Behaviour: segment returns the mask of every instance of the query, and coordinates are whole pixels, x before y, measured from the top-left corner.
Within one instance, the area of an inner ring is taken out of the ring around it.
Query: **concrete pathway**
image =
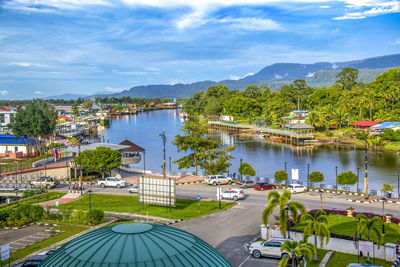
[[[48,201],[40,203],[38,203],[39,205],[43,207],[50,206],[55,206],[57,201],[59,205],[62,204],[68,203],[76,200],[82,196],[80,193],[68,193],[62,197],[61,198]]]
[[[330,251],[326,253],[323,259],[322,259],[320,264],[319,267],[325,267],[332,255],[333,255],[334,251]]]

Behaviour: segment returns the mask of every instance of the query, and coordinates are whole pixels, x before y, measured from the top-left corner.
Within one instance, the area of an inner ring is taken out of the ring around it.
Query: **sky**
[[[245,0],[21,0],[0,0],[0,99],[27,99],[65,94],[76,94],[115,93],[139,85],[189,83],[207,80],[220,81],[226,79],[238,79],[257,72],[267,65],[285,62],[305,63],[326,62],[337,62],[400,53],[400,1],[370,0],[345,0],[333,1],[311,0]]]

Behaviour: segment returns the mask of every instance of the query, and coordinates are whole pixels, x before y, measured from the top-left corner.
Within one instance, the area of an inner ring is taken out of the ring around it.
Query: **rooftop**
[[[353,126],[368,127],[370,127],[376,125],[380,123],[379,121],[357,121],[349,125]]]
[[[15,135],[9,134],[1,134],[0,137],[0,145],[26,145],[29,140],[30,140],[30,143],[35,143],[36,141],[35,139],[31,138],[17,137],[16,139]]]
[[[120,151],[123,152],[145,152],[145,149],[137,145],[126,139],[118,145],[128,146],[128,148],[125,148]]]
[[[111,149],[112,150],[118,150],[120,151],[124,149],[128,148],[130,147],[125,145],[121,145],[106,143],[92,143],[94,144],[84,145],[72,147],[65,151],[66,152],[78,153],[86,150],[96,150],[97,147],[107,147]]]

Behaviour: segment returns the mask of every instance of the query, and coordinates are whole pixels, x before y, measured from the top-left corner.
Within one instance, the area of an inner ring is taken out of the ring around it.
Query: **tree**
[[[74,102],[71,108],[72,110],[73,116],[74,114],[75,120],[79,115],[79,108],[76,102]]]
[[[320,246],[322,249],[324,239],[326,239],[326,244],[328,244],[330,239],[330,232],[327,226],[328,221],[327,217],[326,212],[320,210],[316,211],[316,212],[314,216],[308,213],[302,214],[300,221],[306,223],[306,225],[303,232],[303,237],[310,235],[314,235],[314,244],[317,248],[317,237],[319,237],[320,241]],[[316,261],[317,257],[316,253],[314,253],[314,261]]]
[[[30,151],[29,147],[34,146],[39,153],[39,154],[43,154],[45,151],[46,143],[55,132],[55,127],[57,116],[57,114],[53,106],[47,103],[40,99],[35,99],[27,105],[25,109],[18,109],[13,122],[6,127],[11,128],[16,137],[20,136],[24,137],[27,142],[28,149],[26,150]]]
[[[337,179],[337,183],[341,185],[346,185],[347,187],[347,191],[349,185],[353,185],[357,183],[358,178],[356,174],[351,171],[346,171],[348,172],[345,172],[338,174]]]
[[[256,176],[255,175],[256,173],[252,166],[248,163],[245,162],[243,163],[239,166],[238,172],[242,175]]]
[[[88,99],[86,101],[82,103],[82,106],[83,110],[90,110],[93,104],[92,100]]]
[[[279,214],[280,230],[283,236],[286,234],[289,217],[285,208],[288,207],[291,217],[296,224],[298,220],[299,211],[301,214],[306,213],[306,209],[303,204],[297,201],[288,201],[291,199],[291,195],[290,191],[286,190],[281,195],[275,190],[269,193],[267,198],[268,200],[268,204],[263,213],[262,218],[264,225],[267,225],[269,218],[273,212],[274,209],[279,206]]]
[[[380,217],[376,216],[375,216],[370,219],[365,215],[363,214],[357,214],[355,218],[359,221],[358,222],[354,236],[356,240],[359,237],[363,237],[369,241],[370,241],[372,233],[375,236],[377,241],[378,247],[383,243],[383,236],[381,231],[381,227],[383,223],[382,219]],[[369,256],[370,256],[368,251],[368,262],[369,260]]]
[[[323,181],[324,179],[324,174],[322,172],[318,171],[314,171],[309,174],[309,181],[315,183],[319,183]]]
[[[287,172],[283,170],[278,170],[280,171],[276,171],[274,175],[275,180],[279,181],[277,182],[282,182],[288,179],[288,174]]]
[[[336,77],[338,78],[337,83],[341,84],[344,90],[350,90],[356,83],[357,78],[358,80],[358,70],[353,68],[348,68],[350,67],[342,69],[342,70]]]
[[[86,150],[80,153],[79,157],[75,157],[75,161],[77,165],[79,165],[88,172],[97,171],[102,174],[103,179],[106,173],[110,172],[111,170],[120,166],[121,164],[121,156],[119,151],[113,150],[107,147],[98,147],[94,150]]]
[[[208,175],[214,175],[222,173],[222,172],[226,171],[227,168],[231,166],[231,159],[233,158],[230,154],[230,152],[235,148],[233,147],[228,147],[221,150],[217,150],[212,153],[207,153],[206,159],[202,162],[201,166],[205,171],[207,176]]]
[[[292,265],[293,267],[297,267],[299,263],[299,259],[303,256],[307,259],[305,260],[311,261],[314,253],[315,255],[317,252],[316,246],[312,244],[307,242],[308,236],[307,236],[300,241],[294,241],[286,240],[281,247],[281,251],[286,252],[288,252],[287,253],[289,257],[282,257],[280,262],[278,266],[283,266],[281,267],[287,266],[288,261],[291,257],[292,261]]]
[[[199,121],[190,120],[185,122],[185,123],[180,129],[186,134],[182,135],[178,134],[173,141],[173,143],[177,148],[178,152],[182,151],[186,152],[190,151],[190,154],[183,157],[177,160],[178,165],[179,169],[186,168],[195,167],[195,172],[197,176],[198,172],[198,167],[207,157],[211,153],[216,151],[220,146],[220,142],[212,138],[207,136],[207,128],[199,124]]]
[[[382,187],[381,191],[387,195],[388,197],[388,193],[392,193],[393,191],[393,186],[391,184],[385,183],[382,186]]]

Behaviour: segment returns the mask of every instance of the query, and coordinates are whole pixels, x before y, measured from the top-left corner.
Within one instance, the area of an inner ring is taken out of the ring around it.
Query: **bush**
[[[383,134],[381,136],[383,140],[390,141],[400,141],[400,132],[392,129],[385,129],[383,132]]]
[[[277,181],[282,182],[288,179],[288,174],[287,172],[283,170],[278,170],[280,171],[276,171],[274,175],[274,177]]]
[[[324,179],[324,175],[323,173],[318,171],[315,171],[309,174],[309,181],[314,183],[318,183],[323,181]]]
[[[369,135],[368,132],[362,131],[357,131],[356,134],[356,138],[359,139],[367,139]]]
[[[45,193],[45,189],[43,188],[39,188],[41,189],[33,190],[29,190],[29,189],[24,191],[23,196],[23,198],[26,198],[41,194]]]
[[[72,219],[75,223],[80,224],[84,224],[86,219],[86,212],[82,210],[77,210],[72,213]]]
[[[333,133],[329,131],[325,132],[325,135],[328,137],[332,137],[333,135]]]
[[[238,170],[238,172],[242,175],[246,175],[255,176],[256,173],[252,166],[248,163],[245,162],[241,164]]]
[[[356,183],[357,183],[358,178],[356,174],[351,171],[347,171],[347,172],[340,173],[337,177],[337,183],[341,185],[353,185]]]
[[[72,213],[73,209],[69,207],[61,206],[59,209],[60,212],[63,218],[63,222],[64,221],[70,218]]]
[[[40,206],[28,204],[24,204],[6,208],[0,209],[0,227],[19,227],[26,224],[31,222],[36,221],[42,218],[44,214],[44,209]]]
[[[98,224],[103,220],[104,216],[104,212],[100,210],[96,209],[92,209],[92,210],[86,213],[86,222],[90,224]]]

